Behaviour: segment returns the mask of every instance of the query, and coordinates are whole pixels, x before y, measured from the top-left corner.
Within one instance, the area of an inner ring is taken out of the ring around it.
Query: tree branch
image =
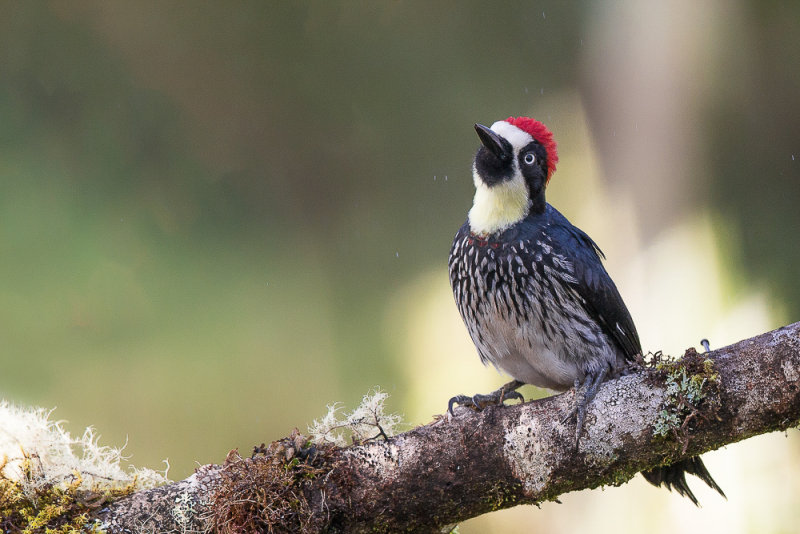
[[[214,529],[225,532],[269,531],[390,532],[398,531],[437,532],[459,522],[493,510],[555,499],[564,492],[624,483],[640,471],[724,446],[759,434],[790,428],[800,421],[800,322],[706,354],[689,349],[683,359],[662,364],[604,383],[591,405],[578,451],[573,448],[574,423],[561,423],[574,398],[574,391],[520,405],[486,408],[482,413],[458,408],[455,417],[437,417],[435,421],[394,437],[341,448],[304,449],[303,438],[296,435],[273,444],[266,453],[245,459],[231,453],[224,464],[204,466],[184,481],[134,494],[111,504],[102,514],[103,527],[109,532],[187,532]]]

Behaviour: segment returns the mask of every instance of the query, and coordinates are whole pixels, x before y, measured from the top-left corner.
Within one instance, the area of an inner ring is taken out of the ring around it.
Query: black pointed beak
[[[502,137],[497,134],[489,128],[480,124],[475,124],[474,126],[477,133],[483,146],[496,157],[503,162],[510,160],[513,156],[513,150],[510,143]]]

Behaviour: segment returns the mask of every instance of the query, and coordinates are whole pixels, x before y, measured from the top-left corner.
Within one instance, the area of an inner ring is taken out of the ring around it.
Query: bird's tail
[[[677,493],[690,499],[695,505],[699,506],[698,500],[691,490],[686,480],[686,473],[695,475],[717,492],[724,497],[726,497],[722,489],[719,487],[710,474],[699,456],[695,456],[680,461],[671,465],[664,466],[641,472],[646,480],[657,487],[662,485],[670,490],[674,489]]]

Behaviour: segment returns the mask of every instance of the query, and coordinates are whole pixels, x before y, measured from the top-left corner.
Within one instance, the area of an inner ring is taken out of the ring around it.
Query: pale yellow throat
[[[473,204],[468,217],[471,231],[478,235],[490,235],[504,230],[525,218],[528,214],[531,204],[527,185],[522,177],[518,175],[508,181],[503,182],[492,187],[487,186],[478,176],[474,176],[476,189]]]

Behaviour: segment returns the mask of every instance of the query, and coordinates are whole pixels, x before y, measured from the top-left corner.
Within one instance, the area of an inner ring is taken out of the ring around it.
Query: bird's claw
[[[471,408],[477,411],[481,411],[486,407],[492,405],[500,406],[504,404],[506,400],[518,400],[524,403],[524,396],[515,390],[523,384],[515,381],[514,381],[489,394],[476,394],[472,396],[462,395],[458,395],[451,398],[448,403],[448,412],[453,416],[453,407],[457,405]]]
[[[589,404],[595,396],[601,384],[608,373],[608,368],[603,367],[599,372],[587,374],[582,384],[576,378],[575,385],[576,394],[574,404],[566,416],[562,419],[561,423],[565,424],[574,417],[576,421],[575,448],[578,448]]]
[[[448,411],[451,416],[453,415],[453,407],[457,405],[460,406],[473,406],[473,400],[471,397],[464,395],[458,395],[451,398],[448,403]]]
[[[587,410],[588,403],[585,392],[580,390],[580,385],[576,390],[576,398],[573,406],[567,414],[561,421],[561,424],[566,424],[575,418],[576,423],[575,448],[578,448]]]

